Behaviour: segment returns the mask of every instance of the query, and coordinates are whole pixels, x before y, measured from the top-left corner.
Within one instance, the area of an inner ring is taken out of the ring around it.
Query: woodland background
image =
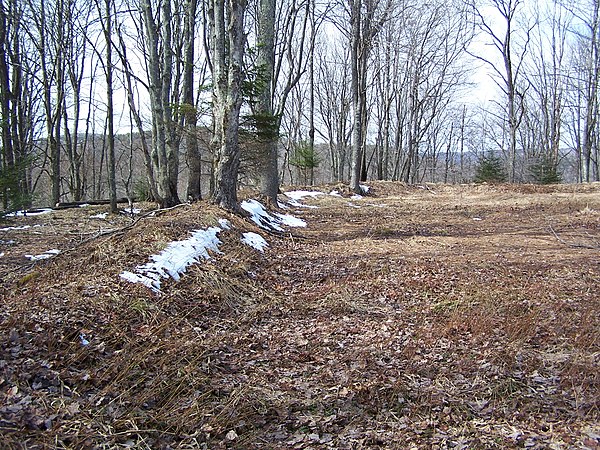
[[[105,198],[153,199],[166,206],[210,196],[223,206],[234,206],[237,187],[258,184],[271,199],[278,185],[350,181],[355,190],[363,179],[459,183],[475,180],[546,183],[599,181],[599,1],[433,0],[425,3],[411,0],[230,0],[0,0],[0,88],[2,148],[0,163],[0,199],[4,211],[60,202]]]

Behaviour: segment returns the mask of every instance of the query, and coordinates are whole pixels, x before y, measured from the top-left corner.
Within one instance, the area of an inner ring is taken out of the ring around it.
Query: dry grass
[[[240,244],[240,232],[254,228],[241,218],[228,217],[236,229],[220,235],[224,254],[192,267],[179,283],[166,282],[161,296],[118,279],[118,272],[137,266],[172,240],[185,238],[190,230],[214,225],[225,213],[205,204],[183,207],[141,220],[130,228],[130,218],[114,217],[109,225],[122,231],[87,241],[102,228],[83,210],[25,219],[53,231],[32,235],[14,230],[2,238],[7,258],[0,258],[1,282],[0,339],[7,343],[0,354],[0,432],[4,448],[392,448],[599,448],[600,307],[598,253],[600,222],[600,186],[416,186],[372,182],[372,195],[353,201],[341,186],[322,186],[325,193],[337,188],[346,198],[325,196],[305,201],[320,207],[295,212],[309,222],[302,239],[270,237],[271,248],[265,256]],[[51,260],[32,264],[23,259],[22,254],[46,248],[72,249]]]

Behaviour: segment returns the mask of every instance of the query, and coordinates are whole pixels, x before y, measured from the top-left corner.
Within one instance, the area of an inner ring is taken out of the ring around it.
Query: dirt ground
[[[0,438],[3,448],[51,448],[422,449],[600,449],[600,184],[549,186],[405,185],[373,181],[368,196],[352,199],[343,186],[319,186],[324,195],[302,200],[308,206],[286,209],[309,224],[278,237],[255,228],[250,222],[200,202],[136,219],[124,215],[93,218],[103,207],[58,211],[41,216],[12,218],[0,224],[0,340]],[[214,225],[220,217],[231,221],[234,229],[221,236],[223,253],[190,269],[179,282],[167,282],[161,295],[119,279],[118,273],[144,263],[171,240],[183,239],[193,229]],[[240,244],[241,232],[260,232],[271,245],[264,254]],[[52,249],[62,250],[56,257],[33,262],[24,257]],[[328,195],[336,188],[344,197]]]

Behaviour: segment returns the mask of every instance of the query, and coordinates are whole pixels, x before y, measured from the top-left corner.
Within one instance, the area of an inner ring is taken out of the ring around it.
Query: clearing
[[[373,181],[366,197],[350,197],[342,186],[320,186],[321,195],[297,195],[280,214],[291,214],[307,223],[278,235],[202,202],[148,215],[102,217],[105,207],[90,207],[8,219],[0,224],[0,440],[4,449],[80,448],[393,449],[505,449],[509,448],[600,449],[600,184],[549,186],[406,185]],[[160,290],[125,281],[119,274],[148,263],[149,258],[198,229],[211,229],[220,242],[217,253],[187,268],[179,281],[161,279]],[[245,245],[241,238],[259,243],[258,233],[268,242],[268,247]]]

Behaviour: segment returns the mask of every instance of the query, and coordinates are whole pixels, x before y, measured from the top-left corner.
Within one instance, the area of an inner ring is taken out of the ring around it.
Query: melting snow
[[[54,210],[47,208],[43,208],[45,209],[40,209],[32,211],[18,211],[5,215],[8,217],[19,217],[32,216],[36,216],[49,213],[53,211]]]
[[[141,212],[141,210],[137,208],[129,207],[123,209],[123,213],[129,214],[131,215],[140,214]]]
[[[342,197],[342,196],[338,190],[332,190],[329,194],[330,196],[341,197]]]
[[[57,249],[51,249],[39,255],[23,255],[31,261],[35,261],[47,259],[51,258],[61,253],[61,251]]]
[[[303,220],[295,217],[291,215],[276,213],[274,213],[275,216],[280,219],[281,224],[291,227],[306,227],[307,223]]]
[[[268,243],[263,237],[256,233],[252,232],[243,233],[242,242],[247,245],[254,248],[260,252],[264,252],[264,249],[268,247]]]
[[[306,227],[306,222],[291,215],[275,213],[274,215],[269,214],[261,203],[255,200],[242,201],[241,207],[251,215],[251,220],[258,226],[264,229],[270,230],[283,231],[285,230],[279,225],[284,225],[292,227]]]
[[[180,275],[185,272],[188,267],[194,263],[199,262],[199,258],[206,259],[210,258],[209,250],[215,253],[221,253],[218,248],[221,242],[216,235],[224,229],[217,227],[211,227],[205,230],[196,230],[192,232],[192,236],[185,240],[171,242],[163,251],[156,255],[150,257],[151,261],[143,265],[137,266],[134,272],[125,271],[120,274],[121,278],[134,283],[141,283],[156,292],[160,292],[161,279],[172,278],[177,281],[180,279]]]
[[[22,225],[24,226],[10,227],[0,228],[0,231],[4,231],[19,230],[24,230],[32,227],[29,225]]]
[[[90,216],[90,218],[105,219],[107,218],[108,214],[108,212],[104,212],[106,213],[101,213],[94,215]]]
[[[124,271],[119,275],[122,279],[134,283],[141,283],[156,293],[160,292],[162,279],[172,278],[177,282],[180,278],[181,274],[185,272],[189,266],[203,259],[210,259],[210,252],[221,254],[218,247],[221,243],[217,236],[221,231],[231,229],[233,225],[226,219],[219,219],[219,227],[212,227],[202,230],[194,230],[188,239],[169,243],[165,249],[158,254],[150,256],[150,262],[138,266],[132,271]],[[266,211],[263,205],[254,199],[242,202],[241,207],[251,214],[251,218],[259,227],[269,230],[283,231],[282,225],[293,227],[306,226],[306,222],[293,216],[276,213],[272,215]],[[267,241],[257,233],[248,232],[242,234],[242,242],[262,252],[268,247]]]
[[[308,191],[296,190],[298,191],[293,191],[285,192],[285,195],[288,197],[298,201],[301,200],[306,197],[311,197],[315,198],[321,195],[326,195],[322,192],[314,191]]]

